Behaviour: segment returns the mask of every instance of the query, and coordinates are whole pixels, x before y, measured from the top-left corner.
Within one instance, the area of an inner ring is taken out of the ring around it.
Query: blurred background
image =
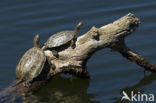
[[[78,22],[82,20],[84,21],[84,25],[80,31],[79,36],[83,34],[89,30],[93,26],[100,27],[117,19],[125,15],[130,12],[132,13],[142,21],[138,29],[131,35],[126,38],[127,45],[133,50],[151,62],[156,64],[156,19],[156,0],[117,0],[119,1],[111,0],[65,0],[67,1],[59,0],[39,0],[35,1],[29,0],[1,0],[0,3],[0,90],[1,90],[9,86],[15,79],[15,72],[16,66],[23,55],[27,50],[33,46],[32,41],[35,34],[39,34],[41,38],[40,46],[53,34],[60,31],[65,30],[72,30]],[[124,90],[127,92],[133,91],[137,91],[141,90],[145,93],[151,93],[156,94],[156,74],[147,73],[147,76],[144,76],[144,69],[138,66],[134,63],[130,62],[124,58],[117,52],[112,52],[108,49],[104,49],[95,53],[89,61],[87,65],[91,78],[83,80],[84,79],[75,78],[71,81],[67,76],[57,76],[45,86],[41,88],[38,92],[34,93],[31,97],[21,99],[28,103],[49,103],[119,103],[122,96],[122,91]],[[20,103],[22,101],[16,101]]]

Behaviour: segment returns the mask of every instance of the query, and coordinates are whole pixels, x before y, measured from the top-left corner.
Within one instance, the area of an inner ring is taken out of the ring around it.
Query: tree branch
[[[76,43],[76,47],[73,49],[69,46],[63,50],[58,51],[59,57],[57,58],[53,55],[51,51],[49,50],[44,51],[46,56],[47,56],[51,68],[45,79],[39,80],[34,80],[29,88],[25,87],[22,83],[16,86],[13,86],[13,85],[6,89],[1,92],[2,93],[8,92],[11,93],[15,93],[19,95],[27,94],[35,90],[42,85],[46,83],[56,75],[62,73],[67,73],[78,76],[79,77],[88,78],[89,76],[86,66],[86,64],[89,58],[97,51],[101,49],[108,48],[110,48],[117,51],[123,55],[124,57],[133,62],[137,62],[135,63],[142,67],[143,67],[147,70],[154,72],[156,71],[156,66],[147,61],[137,54],[133,52],[125,45],[124,41],[125,37],[131,34],[138,26],[140,22],[141,21],[132,14],[130,13],[125,16],[107,25],[97,28],[94,26],[86,33],[83,35],[77,38],[78,39],[74,42]]]

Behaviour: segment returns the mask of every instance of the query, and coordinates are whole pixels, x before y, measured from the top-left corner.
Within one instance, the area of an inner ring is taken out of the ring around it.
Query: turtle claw
[[[29,82],[25,82],[23,83],[24,87],[25,87],[29,88],[31,84]]]
[[[71,47],[73,50],[76,46],[75,45],[71,45]]]

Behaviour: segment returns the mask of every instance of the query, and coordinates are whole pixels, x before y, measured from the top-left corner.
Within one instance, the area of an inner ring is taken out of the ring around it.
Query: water
[[[110,0],[96,0],[92,1],[88,0],[70,0],[66,1],[56,0],[40,0],[36,1],[26,0],[19,1],[21,0],[1,0],[0,5],[0,49],[0,89],[3,89],[10,85],[15,79],[15,69],[18,62],[27,49],[32,48],[32,40],[35,34],[40,34],[41,38],[41,45],[47,40],[51,33],[55,33],[62,30],[69,29],[73,29],[78,22],[82,20],[84,21],[84,26],[80,31],[80,35],[86,32],[94,25],[97,27],[101,27],[101,26],[111,22],[130,12],[134,13],[138,17],[141,19],[141,23],[137,31],[127,38],[126,41],[128,46],[154,64],[156,60],[156,34],[155,36],[156,28],[156,0],[124,0],[126,1],[120,0],[116,1]],[[156,94],[155,90],[156,80],[156,74],[150,74],[145,77],[144,78],[143,69],[135,64],[130,62],[125,59],[118,53],[112,52],[108,49],[104,49],[95,53],[88,63],[88,70],[92,78],[88,80],[78,79],[73,79],[72,81],[68,78],[64,78],[59,76],[57,77],[30,97],[22,99],[28,102],[39,103],[62,103],[114,103],[120,103],[120,99],[122,96],[122,91],[125,90],[126,92],[141,90],[145,93],[151,93]]]

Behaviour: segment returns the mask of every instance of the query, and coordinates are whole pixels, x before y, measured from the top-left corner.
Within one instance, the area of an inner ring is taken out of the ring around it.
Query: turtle
[[[74,42],[75,38],[78,33],[78,30],[82,27],[83,23],[83,21],[80,21],[76,26],[74,30],[67,30],[59,32],[55,34],[54,34],[50,37],[49,38],[44,44],[43,48],[42,49],[44,50],[51,49],[54,56],[57,57],[58,57],[58,51],[55,49],[61,46],[65,46],[67,43],[71,42],[70,45],[73,50],[75,48],[75,44]]]
[[[26,52],[21,59],[18,64],[16,68],[16,80],[17,80],[15,84],[16,85],[22,82],[24,82],[27,87],[26,83],[27,84],[31,84],[30,83],[32,80],[40,75],[42,71],[46,61],[46,57],[43,51],[39,46],[39,41],[40,37],[39,35],[35,35],[33,42],[34,47],[30,49],[27,51]]]

